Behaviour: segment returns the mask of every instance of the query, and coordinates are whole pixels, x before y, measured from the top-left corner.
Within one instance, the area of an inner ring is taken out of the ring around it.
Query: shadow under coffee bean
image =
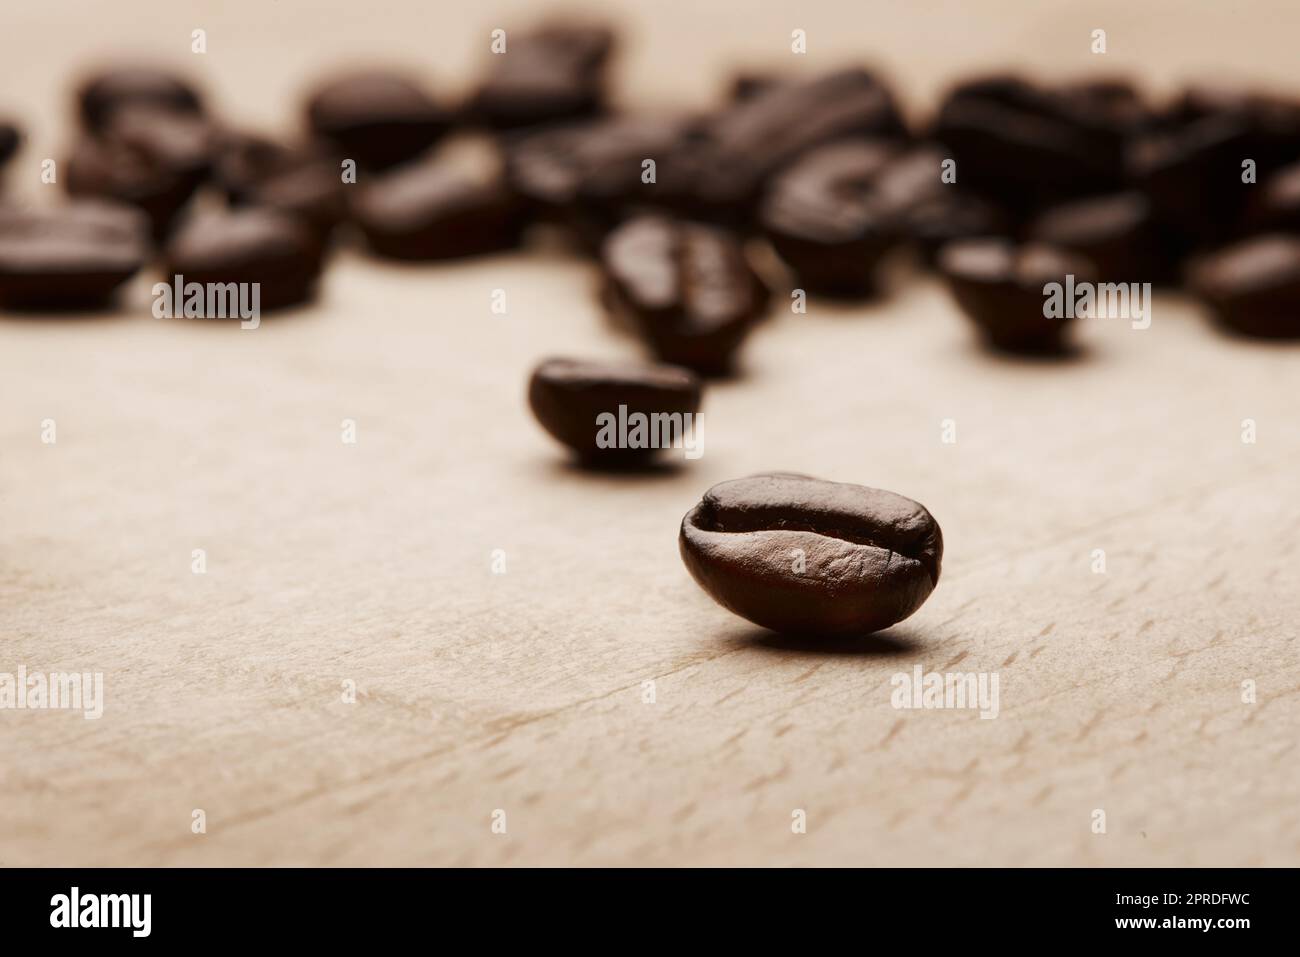
[[[776,471],[714,485],[682,521],[678,543],[684,563],[699,585],[722,606],[759,625],[786,634],[824,637],[870,634],[907,618],[927,599],[939,580],[943,546],[941,528],[922,505],[892,492]]]

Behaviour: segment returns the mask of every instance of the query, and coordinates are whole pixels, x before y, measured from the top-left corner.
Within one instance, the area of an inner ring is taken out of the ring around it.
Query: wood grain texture
[[[1080,323],[1081,357],[1066,363],[1011,362],[982,352],[939,284],[903,273],[890,297],[862,308],[813,301],[806,316],[779,309],[748,345],[744,373],[707,393],[705,457],[653,476],[594,476],[575,470],[529,416],[523,393],[531,365],[547,354],[638,355],[604,322],[583,260],[547,250],[428,269],[380,265],[348,250],[330,268],[318,306],[266,319],[260,330],[149,317],[149,276],[134,284],[120,315],[91,320],[0,319],[0,671],[104,671],[107,708],[98,722],[65,712],[0,711],[0,864],[949,864],[1300,865],[1300,655],[1297,649],[1300,429],[1295,400],[1300,348],[1224,338],[1190,300],[1159,295],[1149,331],[1112,319]],[[1051,15],[1004,3],[1001,17],[943,3],[887,12],[848,4],[814,5],[795,23],[788,4],[768,4],[735,20],[685,4],[624,13],[638,38],[622,78],[651,98],[709,94],[725,65],[780,56],[793,26],[805,26],[828,61],[879,53],[911,96],[929,95],[960,69],[1013,57],[1052,67],[1096,25],[1109,28],[1116,63],[1166,84],[1216,55],[1273,83],[1300,81],[1300,67],[1276,47],[1286,6],[1259,3],[1259,20],[1155,4],[1086,4]],[[871,640],[803,648],[752,627],[717,606],[693,584],[677,556],[677,523],[711,483],[773,468],[893,489],[923,502],[943,525],[947,553],[938,590],[913,618]],[[281,62],[269,57],[303,4],[212,11],[143,4],[155,16],[70,34],[59,3],[22,11],[0,57],[6,108],[37,128],[10,175],[12,191],[39,202],[30,169],[61,142],[59,105],[73,67],[94,49],[173,47],[207,19],[210,79],[230,112],[270,122],[316,70],[351,48],[443,57],[435,76],[471,70],[474,31],[454,12],[378,2],[380,16],[345,15],[308,26]],[[890,677],[924,670],[998,673],[1000,716],[892,708]],[[912,64],[897,51],[920,35],[937,38]],[[507,290],[509,315],[489,312],[492,289]],[[190,573],[193,548],[207,549],[207,575]],[[358,422],[356,446],[339,441],[343,418]],[[44,418],[57,420],[58,444],[40,443]],[[190,833],[192,809],[206,810],[208,833]],[[791,833],[792,810],[807,811],[807,834]],[[507,812],[508,834],[490,831],[493,810]],[[1258,423],[1256,444],[1240,441],[1244,418]],[[1093,810],[1106,810],[1107,834],[1091,833]],[[956,420],[957,442],[941,443],[942,420]],[[1092,550],[1106,550],[1107,573],[1093,573]],[[492,550],[505,551],[506,574],[492,574]],[[355,705],[340,700],[346,680],[360,689]]]

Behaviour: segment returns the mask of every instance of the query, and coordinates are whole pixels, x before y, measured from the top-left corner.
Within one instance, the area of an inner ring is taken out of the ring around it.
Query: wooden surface
[[[1149,331],[1113,319],[1081,322],[1082,356],[1068,363],[1017,363],[984,354],[938,284],[900,274],[895,294],[867,308],[813,302],[804,317],[782,310],[750,340],[743,375],[707,392],[704,458],[651,476],[599,477],[574,470],[530,417],[522,397],[529,368],[546,354],[637,355],[602,319],[582,260],[548,251],[428,269],[384,266],[347,251],[329,269],[318,306],[265,320],[261,329],[149,317],[149,275],[133,285],[119,315],[91,320],[0,319],[0,671],[104,671],[105,716],[0,710],[0,865],[53,864],[1300,864],[1300,657],[1297,653],[1300,426],[1295,399],[1300,347],[1228,340],[1186,299],[1160,296]],[[649,102],[710,95],[730,64],[787,58],[789,29],[809,29],[811,57],[842,63],[853,50],[886,64],[912,100],[930,95],[960,70],[1009,60],[1082,75],[1089,29],[1108,27],[1114,68],[1137,71],[1159,87],[1215,62],[1274,83],[1296,82],[1294,7],[1255,3],[1253,13],[1178,3],[966,6],[762,5],[627,7],[631,46],[620,78]],[[693,584],[676,553],[677,523],[709,484],[772,468],[889,488],[922,501],[942,524],[947,549],[939,588],[915,616],[876,639],[809,648],[786,643],[723,611]],[[42,203],[35,169],[62,141],[69,74],[85,55],[128,47],[186,65],[189,29],[207,25],[210,52],[197,68],[228,113],[260,122],[286,117],[307,80],[348,51],[430,63],[434,78],[467,74],[490,27],[536,18],[536,7],[459,10],[377,2],[300,22],[300,3],[207,7],[158,3],[114,23],[105,9],[73,28],[67,2],[9,10],[0,61],[0,105],[37,129],[9,175],[11,193]],[[893,709],[890,677],[924,670],[997,673],[1001,714]],[[489,312],[492,289],[507,290],[508,316]],[[57,420],[58,444],[40,443],[45,418]],[[341,420],[357,421],[357,444],[340,441]],[[194,548],[207,550],[207,574],[190,572]],[[190,833],[193,809],[206,811],[207,834]],[[793,810],[807,811],[807,834],[791,833]],[[956,420],[957,442],[941,442],[942,420]],[[1258,442],[1241,442],[1245,418],[1257,422]],[[507,834],[491,832],[494,810],[506,811]],[[1094,810],[1106,811],[1106,834],[1092,833]],[[1093,550],[1106,551],[1106,574],[1093,573]]]

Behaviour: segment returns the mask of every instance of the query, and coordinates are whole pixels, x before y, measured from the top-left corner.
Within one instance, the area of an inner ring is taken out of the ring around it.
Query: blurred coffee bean
[[[383,70],[348,73],[326,82],[311,95],[307,104],[308,122],[314,133],[333,144],[343,157],[355,160],[359,165],[379,169],[388,168],[416,157],[440,139],[451,125],[448,111],[431,97],[420,84],[402,74]]]
[[[601,248],[606,302],[617,316],[627,318],[637,328],[659,358],[709,375],[728,372],[735,352],[766,308],[768,292],[746,259],[740,240],[722,228],[656,216],[641,216],[628,221],[611,232]]]
[[[951,151],[933,143],[909,149],[894,156],[874,180],[872,190],[876,199],[887,212],[897,234],[916,244],[924,263],[932,263],[939,247],[952,240],[988,236],[1008,235],[1013,229],[1013,224],[1002,208],[952,183],[945,183],[942,178],[944,160],[950,157]]]
[[[696,374],[674,365],[554,358],[540,363],[531,376],[528,395],[531,409],[546,431],[590,464],[631,464],[648,460],[658,449],[646,446],[634,448],[602,447],[598,440],[601,428],[597,418],[607,414],[619,417],[623,406],[627,415],[694,415],[700,408],[702,385]]]
[[[304,302],[311,297],[320,269],[319,246],[307,227],[293,218],[271,210],[252,208],[228,212],[208,213],[190,219],[167,244],[164,253],[168,282],[176,275],[183,276],[185,283],[259,284],[260,309],[282,308]]]
[[[1230,329],[1247,336],[1267,338],[1300,338],[1300,236],[1281,234],[1268,234],[1248,239],[1194,261],[1188,269],[1189,286],[1210,303],[1221,322]]]
[[[702,211],[717,217],[740,221],[748,218],[769,178],[813,147],[848,137],[904,137],[906,132],[892,93],[874,74],[860,69],[847,69],[810,79],[795,80],[768,86],[723,110],[704,124],[699,144],[691,146],[699,170],[693,174],[697,216]]]
[[[309,148],[288,146],[260,136],[236,134],[225,138],[214,165],[214,179],[233,206],[262,206],[301,218],[323,242],[335,225],[342,221],[346,212],[340,166],[335,159]]]
[[[1071,82],[1057,87],[1054,92],[1066,105],[1065,109],[1087,116],[1091,122],[1104,125],[1126,136],[1131,136],[1152,127],[1157,119],[1133,81],[1116,77],[1101,77]]]
[[[131,207],[88,199],[44,210],[0,210],[0,305],[17,309],[51,309],[97,308],[107,305],[116,289],[140,270],[148,254],[148,224],[143,214]]]
[[[1134,140],[1126,151],[1130,182],[1150,200],[1154,214],[1170,238],[1173,253],[1182,255],[1192,246],[1212,244],[1225,239],[1239,220],[1252,185],[1243,184],[1241,163],[1250,149],[1250,133],[1244,118],[1223,113],[1208,115],[1183,125],[1149,133]]]
[[[1300,159],[1300,100],[1266,93],[1234,84],[1220,83],[1215,85],[1194,85],[1185,90],[1174,102],[1167,114],[1167,121],[1175,125],[1184,125],[1211,117],[1225,117],[1237,121],[1244,129],[1244,152],[1238,159],[1238,174],[1241,159],[1254,159],[1261,179],[1281,166]]]
[[[682,204],[690,189],[689,177],[676,163],[692,121],[668,117],[623,117],[551,127],[522,138],[506,148],[506,175],[513,189],[546,217],[569,226],[585,246],[593,249],[628,210],[643,206],[671,207]],[[645,183],[643,162],[648,159],[655,161],[655,182]]]
[[[1098,281],[1147,282],[1163,282],[1174,277],[1173,265],[1163,254],[1163,248],[1155,228],[1150,202],[1140,193],[1133,191],[1078,200],[1048,209],[1030,225],[1027,232],[1030,239],[1064,248],[1086,257],[1094,264]]]
[[[737,73],[731,80],[726,99],[731,102],[740,102],[751,98],[755,95],[768,90],[780,84],[791,82],[791,76],[779,72],[756,69]]]
[[[1059,199],[1117,188],[1122,181],[1125,132],[1080,100],[1039,88],[1015,76],[992,76],[971,81],[953,88],[940,106],[931,134],[948,147],[957,165],[957,183],[964,188],[988,195],[1023,215]]]
[[[589,116],[602,111],[605,101],[605,72],[614,44],[614,33],[608,28],[598,24],[556,22],[545,25],[528,34],[507,37],[506,51],[492,55],[490,74],[469,100],[465,111],[472,121],[498,129],[509,129]]]
[[[17,151],[21,143],[22,135],[20,129],[15,124],[0,120],[0,167],[4,166]]]
[[[1263,180],[1251,197],[1245,222],[1245,231],[1253,233],[1275,231],[1300,233],[1300,163],[1292,163]]]
[[[474,175],[454,164],[435,158],[399,169],[350,189],[352,215],[373,251],[384,257],[407,260],[440,260],[483,254],[510,248],[518,243],[525,218],[520,202],[499,176]]]
[[[874,269],[881,258],[899,240],[898,232],[884,204],[873,194],[873,185],[898,149],[886,141],[857,140],[828,144],[808,152],[773,179],[759,210],[759,223],[778,254],[795,271],[798,284],[809,291],[835,295],[866,295],[875,291]]]
[[[164,131],[157,141],[141,132],[145,127],[160,120],[156,116],[146,123],[136,120],[128,124],[129,137],[116,136],[112,125],[103,135],[83,137],[74,147],[64,166],[66,188],[72,196],[106,198],[135,205],[148,215],[153,235],[158,239],[165,235],[204,179],[208,170],[206,161],[184,149],[163,145],[160,151],[152,148],[151,143],[167,144]]]
[[[101,72],[85,79],[78,92],[78,103],[83,124],[90,132],[99,132],[106,127],[116,112],[125,107],[144,107],[180,114],[199,115],[203,110],[201,98],[195,89],[180,76],[165,70],[146,67],[122,67]]]
[[[1045,284],[1055,282],[1064,285],[1069,274],[1077,281],[1093,281],[1094,273],[1090,263],[1074,255],[1044,244],[1017,245],[1006,239],[974,239],[954,242],[939,250],[938,265],[960,307],[973,320],[988,343],[997,348],[1013,352],[1053,354],[1062,350],[1067,323],[1077,317],[1068,312],[1060,317],[1048,317],[1045,313]]]

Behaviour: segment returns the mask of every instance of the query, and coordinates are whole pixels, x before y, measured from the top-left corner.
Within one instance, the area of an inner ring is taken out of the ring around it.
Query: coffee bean
[[[1300,163],[1294,163],[1281,169],[1262,180],[1257,193],[1252,196],[1245,222],[1245,230],[1252,233],[1274,231],[1300,233]]]
[[[123,107],[149,107],[179,114],[197,115],[203,112],[201,99],[196,90],[180,77],[164,70],[145,67],[124,67],[101,72],[87,79],[77,92],[82,122],[89,131],[99,132],[106,128],[113,116]]]
[[[1189,267],[1188,277],[1191,288],[1208,301],[1222,323],[1230,329],[1248,336],[1267,338],[1300,338],[1300,236],[1280,234],[1267,234],[1243,241],[1197,260]]]
[[[1249,158],[1255,160],[1261,172],[1267,173],[1300,157],[1300,100],[1261,92],[1248,87],[1220,82],[1214,86],[1196,85],[1189,87],[1175,102],[1165,118],[1177,127],[1209,117],[1230,118],[1245,129],[1243,151],[1238,160]]]
[[[1012,76],[994,76],[968,82],[953,89],[941,105],[930,134],[948,147],[957,165],[958,181],[963,187],[993,197],[1021,215],[1063,198],[1117,188],[1122,181],[1125,134],[1097,111],[1081,106],[1079,102]]]
[[[690,120],[672,117],[622,117],[546,128],[507,147],[507,178],[515,191],[548,218],[568,226],[587,248],[596,249],[606,233],[631,209],[644,206],[669,207],[682,204],[689,190],[688,176],[678,174],[674,163],[692,126]],[[643,182],[643,162],[648,159],[656,161],[656,175],[653,183]]]
[[[902,137],[906,131],[891,91],[873,74],[861,69],[848,69],[815,78],[773,84],[730,106],[706,123],[700,143],[694,148],[699,169],[695,177],[696,215],[705,210],[720,218],[738,220],[746,218],[770,177],[811,148],[839,139],[855,137]]]
[[[115,291],[141,268],[148,254],[147,221],[143,215],[130,207],[98,201],[79,201],[49,210],[0,210],[0,303],[9,308],[60,310],[106,306]]]
[[[885,141],[855,140],[829,144],[810,151],[773,180],[760,207],[758,221],[777,253],[795,271],[798,284],[809,291],[837,295],[866,295],[876,290],[874,270],[881,257],[898,241],[899,232],[885,205],[873,193],[873,185],[897,149]]]
[[[1098,279],[1104,282],[1163,282],[1173,277],[1173,264],[1163,256],[1163,247],[1156,232],[1150,203],[1140,192],[1125,192],[1075,201],[1050,208],[1029,225],[1028,234],[1031,239],[1070,250],[1087,258],[1093,263]]]
[[[307,112],[310,127],[317,135],[333,144],[343,157],[355,160],[361,166],[382,169],[413,159],[439,140],[451,126],[449,112],[431,97],[420,84],[402,74],[380,70],[346,73],[320,86],[308,99]]]
[[[889,627],[917,611],[938,583],[943,549],[941,529],[922,505],[892,492],[787,473],[766,473],[714,485],[683,519],[678,540],[682,558],[697,583],[721,605],[756,624],[783,633],[810,637],[864,635]]]
[[[618,317],[626,317],[638,329],[660,359],[708,374],[722,374],[730,368],[732,357],[766,307],[768,293],[747,260],[739,240],[721,228],[656,216],[643,216],[632,219],[612,231],[601,248],[606,302]]]
[[[639,413],[654,423],[652,416],[675,416],[693,415],[699,410],[702,386],[698,377],[687,369],[670,365],[555,358],[542,362],[533,372],[529,387],[529,403],[535,415],[546,431],[589,463],[619,465],[641,463],[655,454],[656,448],[600,448],[598,417],[607,413],[619,418],[622,405],[628,417]]]
[[[1127,160],[1129,180],[1147,197],[1158,220],[1172,240],[1172,255],[1183,256],[1191,246],[1214,244],[1226,238],[1240,218],[1251,188],[1241,181],[1241,160],[1249,155],[1250,133],[1246,120],[1226,113],[1205,116],[1173,128],[1165,128],[1139,137],[1128,146]]]
[[[67,189],[72,195],[105,198],[138,206],[149,216],[155,237],[164,236],[208,174],[218,140],[214,128],[201,117],[170,112],[152,107],[124,106],[117,109],[98,135],[83,137],[65,164]]]
[[[1102,77],[1069,83],[1056,88],[1055,92],[1067,105],[1068,110],[1079,111],[1089,116],[1092,122],[1100,123],[1126,136],[1134,135],[1152,127],[1157,118],[1133,82],[1119,77]]]
[[[1093,281],[1094,273],[1090,263],[1064,251],[1044,244],[1017,245],[1006,239],[976,239],[953,242],[939,250],[938,263],[959,306],[972,318],[989,344],[1006,351],[1032,353],[1053,353],[1061,351],[1066,324],[1075,316],[1049,317],[1044,315],[1045,300],[1044,285],[1050,282],[1065,283],[1067,275],[1074,275],[1077,281]]]
[[[251,208],[229,212],[209,213],[192,218],[174,236],[165,249],[167,278],[183,275],[185,283],[259,283],[260,309],[272,309],[295,305],[310,299],[320,270],[319,247],[314,236],[302,223],[286,215],[265,209]]]
[[[614,33],[603,25],[558,22],[546,25],[526,35],[508,37],[505,53],[492,55],[492,72],[471,98],[467,106],[467,113],[473,121],[498,129],[510,129],[589,116],[602,111],[605,99],[605,69],[614,46]]]
[[[396,170],[351,191],[353,216],[373,251],[384,257],[407,260],[437,260],[484,254],[516,246],[525,219],[519,201],[500,178],[477,175],[436,158]]]
[[[339,164],[332,158],[312,149],[288,146],[260,136],[237,134],[225,138],[214,165],[214,178],[233,206],[260,206],[298,217],[324,241],[333,227],[343,219],[346,211]]]
[[[0,121],[0,169],[8,162],[17,151],[21,143],[22,135],[19,127],[12,123]]]

